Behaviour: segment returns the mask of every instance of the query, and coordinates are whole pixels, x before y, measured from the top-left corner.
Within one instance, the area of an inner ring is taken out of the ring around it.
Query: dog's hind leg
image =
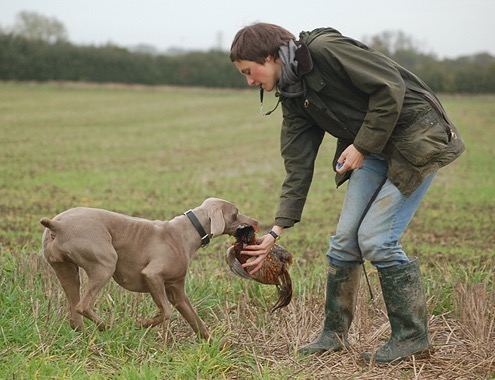
[[[76,308],[80,300],[80,279],[78,266],[70,262],[49,262],[50,264],[54,270],[59,281],[63,289],[69,304],[70,322],[70,326],[75,330],[80,331],[83,326],[83,317],[77,312]]]
[[[96,298],[101,290],[114,274],[117,260],[117,255],[112,246],[112,253],[101,257],[105,257],[105,261],[98,262],[98,265],[87,265],[83,267],[86,272],[88,277],[88,285],[86,290],[77,306],[77,312],[94,322],[100,331],[110,327],[110,325],[102,319],[94,312],[93,307]]]

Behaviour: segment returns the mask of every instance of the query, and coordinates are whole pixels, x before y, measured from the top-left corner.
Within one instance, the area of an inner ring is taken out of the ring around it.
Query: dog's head
[[[211,222],[211,233],[213,237],[219,236],[223,234],[234,235],[238,227],[244,225],[252,226],[257,229],[257,221],[245,215],[241,214],[235,205],[230,202],[217,198],[209,198],[201,204],[206,208],[208,216]]]

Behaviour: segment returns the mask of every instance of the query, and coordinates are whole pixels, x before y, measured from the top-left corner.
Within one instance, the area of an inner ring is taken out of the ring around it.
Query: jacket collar
[[[300,41],[296,41],[296,44],[298,47],[295,52],[295,58],[298,62],[298,75],[302,76],[309,73],[313,68],[313,63],[308,46],[304,42]]]
[[[301,78],[306,82],[308,86],[316,91],[320,91],[324,86],[325,88],[325,83],[319,70],[314,64],[308,46],[302,41],[297,41],[298,49],[296,50],[296,54],[295,58],[298,62],[298,73]]]

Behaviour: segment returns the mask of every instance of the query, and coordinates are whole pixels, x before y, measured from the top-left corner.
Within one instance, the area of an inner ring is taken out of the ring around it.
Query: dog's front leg
[[[185,280],[182,280],[168,287],[167,288],[167,293],[170,301],[174,306],[186,320],[197,334],[201,336],[204,340],[210,341],[211,337],[203,322],[194,309],[191,304],[185,292]]]

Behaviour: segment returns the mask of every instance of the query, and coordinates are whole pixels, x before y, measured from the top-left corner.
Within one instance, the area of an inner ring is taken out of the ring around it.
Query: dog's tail
[[[45,217],[40,219],[40,223],[45,227],[49,229],[53,232],[57,231],[58,229],[59,222],[51,220],[51,219]]]

